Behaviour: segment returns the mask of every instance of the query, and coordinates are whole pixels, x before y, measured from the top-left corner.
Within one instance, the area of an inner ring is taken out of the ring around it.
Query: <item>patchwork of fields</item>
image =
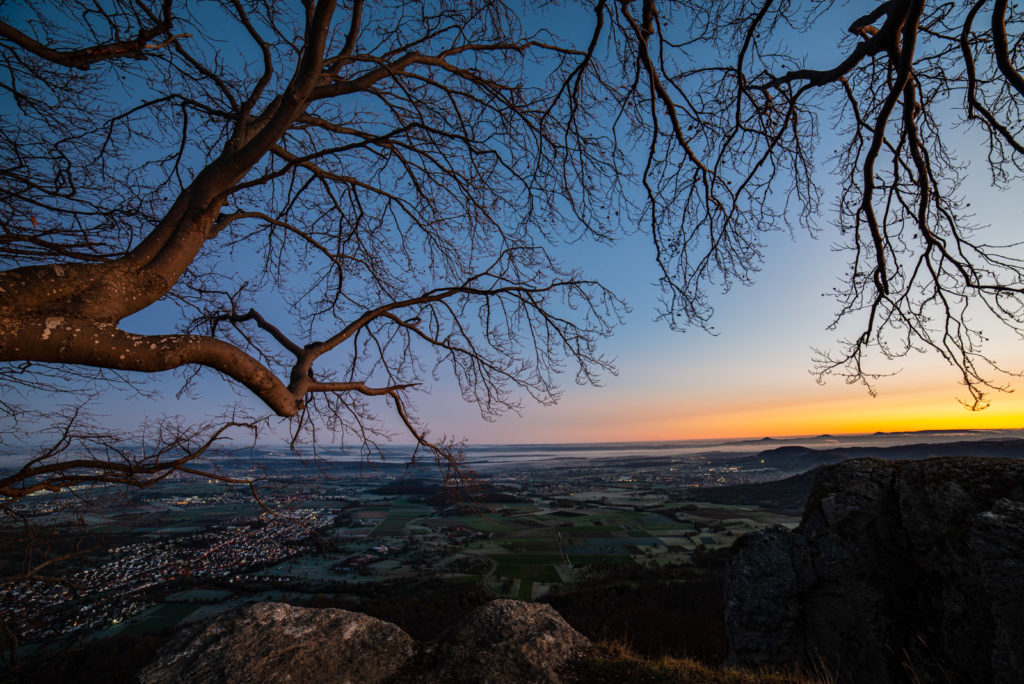
[[[304,603],[376,595],[400,584],[425,590],[444,585],[458,592],[477,590],[489,595],[534,600],[605,567],[625,564],[652,567],[691,563],[695,555],[731,545],[741,534],[773,524],[796,525],[796,517],[756,506],[698,503],[634,482],[604,482],[593,487],[576,483],[571,492],[556,472],[544,478],[506,479],[506,502],[490,505],[485,512],[471,512],[428,495],[384,492],[362,483],[328,484],[304,489],[272,514],[239,492],[212,485],[173,483],[152,491],[131,506],[116,506],[89,512],[89,524],[94,532],[133,541],[140,558],[158,555],[163,559],[162,579],[122,599],[112,591],[97,593],[97,609],[81,614],[88,619],[103,615],[90,637],[158,632],[182,623],[209,619],[214,614],[252,601],[273,600]],[[274,541],[270,529],[294,515],[300,529],[306,520],[319,520],[317,531],[296,529],[288,541]],[[239,539],[250,540],[235,552],[238,565],[211,576],[206,560],[221,557]],[[86,611],[91,604],[81,601],[64,609]]]
[[[699,548],[711,550],[731,545],[738,535],[773,524],[795,524],[794,518],[751,507],[676,505],[653,511],[585,504],[582,508],[548,507],[532,504],[508,504],[488,512],[445,516],[429,506],[400,498],[348,510],[349,525],[332,529],[331,539],[338,543],[319,553],[299,556],[255,572],[249,579],[278,585],[280,589],[252,593],[219,589],[194,589],[173,593],[127,624],[115,626],[107,634],[156,631],[181,622],[200,619],[250,600],[302,600],[343,583],[349,586],[413,579],[427,570],[446,583],[483,585],[491,594],[530,600],[544,596],[552,587],[574,581],[597,565],[636,564],[651,566],[690,562]],[[435,550],[423,561],[424,549]]]
[[[761,511],[744,511],[714,507],[679,509],[654,512],[602,507],[577,509],[543,508],[528,504],[509,505],[490,513],[431,518],[432,529],[471,530],[483,535],[460,548],[462,553],[480,556],[491,561],[491,570],[482,576],[485,585],[495,593],[525,599],[535,599],[547,592],[552,585],[575,580],[582,569],[594,565],[629,563],[657,565],[689,562],[699,546],[710,550],[730,545],[738,535],[778,522],[793,524],[791,519],[783,519]],[[376,528],[371,536],[382,537]]]

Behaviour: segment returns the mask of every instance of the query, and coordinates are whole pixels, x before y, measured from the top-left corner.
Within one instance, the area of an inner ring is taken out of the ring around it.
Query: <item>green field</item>
[[[290,577],[300,580],[306,580],[324,582],[333,580],[338,577],[329,569],[340,560],[340,556],[327,555],[323,556],[308,555],[287,560],[260,571],[258,575],[273,577]]]
[[[635,563],[630,555],[570,555],[569,558],[573,566],[582,566],[593,565],[601,563],[608,564],[630,564]]]
[[[387,536],[404,536],[406,524],[415,519],[426,516],[430,513],[430,509],[422,507],[402,506],[400,507],[393,507],[388,510],[387,517],[372,530],[371,537],[375,538]]]
[[[486,555],[499,564],[531,565],[558,564],[564,562],[561,553],[487,553]]]
[[[673,535],[677,535],[684,531],[695,529],[692,523],[678,523],[671,525],[648,526],[643,529],[653,536]],[[735,524],[741,524],[738,520]]]
[[[468,528],[484,532],[505,533],[518,530],[529,529],[529,525],[520,521],[491,514],[480,515],[458,516],[445,519],[451,525],[461,525]]]
[[[612,538],[618,536],[628,536],[618,527],[588,527],[583,526],[579,527],[574,527],[570,529],[562,530],[562,538],[565,539],[570,536],[575,537],[607,538]]]
[[[493,543],[498,544],[509,551],[517,553],[530,552],[559,552],[559,547],[558,543],[554,538],[548,537],[537,537],[533,538],[525,537],[507,537],[492,539]]]
[[[539,511],[543,510],[535,504],[519,503],[512,504],[504,504],[502,507],[502,513],[509,515],[522,515],[539,512]]]
[[[360,518],[385,518],[390,510],[390,506],[384,505],[386,506],[367,506],[351,510],[353,517]]]
[[[494,574],[500,577],[510,577],[522,580],[528,580],[549,583],[558,583],[562,581],[559,574],[553,565],[547,564],[543,565],[537,564],[524,565],[512,564],[499,564]]]
[[[198,605],[175,603],[162,603],[142,614],[140,618],[124,625],[119,633],[123,635],[135,635],[160,631],[174,627],[193,612],[198,609]]]
[[[378,538],[388,536],[403,536],[406,520],[398,519],[389,517],[373,528],[370,534],[370,538]]]
[[[192,589],[177,592],[166,597],[166,600],[174,602],[219,602],[225,600],[232,595],[231,591],[215,589]]]

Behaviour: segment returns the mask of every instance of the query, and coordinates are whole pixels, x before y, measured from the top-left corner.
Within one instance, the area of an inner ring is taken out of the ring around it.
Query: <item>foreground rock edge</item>
[[[1024,649],[1018,637],[1024,633],[1024,461],[968,457],[896,462],[873,459],[857,459],[820,469],[798,529],[772,528],[742,537],[726,574],[726,624],[732,663],[745,666],[787,666],[828,673],[837,681],[863,682],[956,681],[1024,682]]]
[[[397,625],[359,613],[338,609],[305,608],[279,603],[254,603],[225,613],[201,626],[184,629],[161,650],[156,660],[137,674],[139,684],[171,684],[183,681],[234,684],[263,681],[315,683],[320,682],[474,682],[485,683],[514,682],[561,683],[563,669],[590,649],[590,641],[570,626],[551,606],[499,598],[473,611],[435,644],[418,643]]]

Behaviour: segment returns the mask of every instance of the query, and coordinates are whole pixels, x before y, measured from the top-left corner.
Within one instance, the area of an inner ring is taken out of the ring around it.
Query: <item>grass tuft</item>
[[[800,673],[744,669],[714,666],[690,658],[660,657],[648,658],[637,654],[624,644],[617,642],[600,642],[595,644],[591,652],[575,663],[567,676],[567,681],[577,684],[609,684],[625,682],[698,684],[818,684],[822,681]]]

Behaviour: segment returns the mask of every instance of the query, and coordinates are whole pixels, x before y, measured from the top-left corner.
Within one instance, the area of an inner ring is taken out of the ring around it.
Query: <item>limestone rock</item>
[[[411,684],[488,683],[557,683],[563,667],[590,645],[588,640],[568,625],[550,605],[498,599],[480,607],[434,644],[419,644],[393,624],[358,613],[335,609],[310,609],[275,603],[253,604],[214,618],[210,623],[185,630],[163,648],[157,660],[138,675],[141,684],[286,682],[309,684],[318,682]]]
[[[198,629],[187,630],[162,649],[160,657],[139,674],[140,684],[177,684],[181,682],[212,683],[293,682],[304,684],[322,682],[347,683],[367,683],[384,681],[408,662],[414,654],[414,640],[395,625],[358,613],[337,609],[311,609],[276,603],[257,603],[221,615]]]
[[[442,639],[435,653],[436,667],[434,676],[438,682],[485,684],[530,683],[554,683],[560,681],[559,673],[564,666],[590,646],[589,640],[574,629],[549,605],[504,599],[489,602],[470,614]]]
[[[857,459],[821,469],[799,526],[794,532],[775,527],[740,538],[726,577],[726,620],[732,662],[745,665],[791,664],[838,674],[841,682],[965,681],[1024,682],[1024,492],[1024,462],[1008,459],[944,458],[904,462]]]

